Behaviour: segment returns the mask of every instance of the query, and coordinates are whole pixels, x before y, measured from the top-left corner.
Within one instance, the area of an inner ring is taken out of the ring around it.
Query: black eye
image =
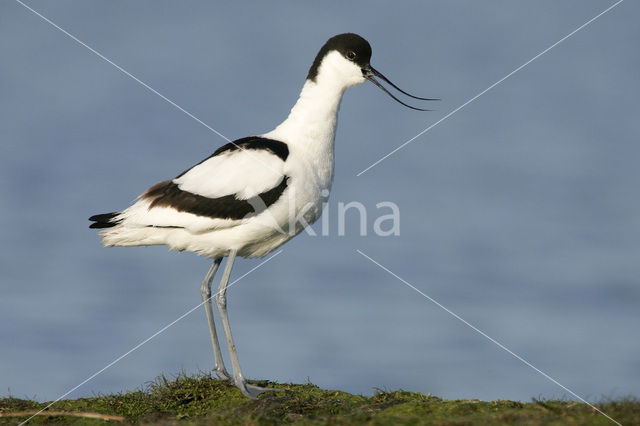
[[[355,52],[353,51],[349,51],[346,53],[346,57],[350,60],[354,60],[356,57],[357,56]]]

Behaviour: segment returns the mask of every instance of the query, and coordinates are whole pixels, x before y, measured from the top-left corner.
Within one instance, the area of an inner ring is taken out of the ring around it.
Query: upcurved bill
[[[426,109],[415,107],[403,102],[395,96],[390,92],[374,78],[374,75],[381,78],[384,81],[400,92],[410,97],[421,100],[427,100],[432,101],[440,99],[427,98],[423,98],[412,95],[404,91],[398,87],[383,75],[379,72],[369,65],[368,65],[362,69],[363,74],[365,78],[373,83],[382,90],[386,93],[393,99],[399,103],[407,107],[415,110],[424,111],[431,111],[430,109]]]
[[[400,92],[412,98],[421,100],[434,101],[438,101],[441,99],[433,98],[428,98],[418,97],[410,94],[406,92],[401,89],[396,85],[393,83],[381,73],[369,65],[369,69],[373,75],[374,75],[380,78],[387,83]]]

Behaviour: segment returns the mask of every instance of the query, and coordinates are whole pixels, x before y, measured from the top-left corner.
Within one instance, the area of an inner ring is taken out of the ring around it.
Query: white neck
[[[348,61],[337,51],[330,51],[322,60],[315,77],[315,81],[307,80],[303,87],[298,100],[292,109],[287,119],[272,131],[264,135],[295,145],[302,145],[307,148],[306,144],[319,145],[333,145],[338,112],[343,94],[347,88],[365,81],[360,68],[355,64]]]
[[[329,81],[324,82],[317,78],[318,82],[307,80],[303,87],[298,100],[291,110],[288,118],[272,131],[263,136],[281,140],[298,147],[309,144],[316,145],[316,148],[327,147],[327,145],[333,146],[338,113],[342,96],[346,88],[341,85],[333,84]]]
[[[320,189],[329,189],[333,178],[334,158],[334,139],[338,112],[344,91],[349,87],[362,83],[365,79],[359,66],[347,60],[338,51],[330,51],[323,59],[319,67],[314,81],[307,80],[304,85],[297,101],[286,120],[270,132],[262,136],[282,141],[288,144],[291,155],[296,157],[300,160],[297,164],[303,164],[308,173],[312,174],[316,185]]]

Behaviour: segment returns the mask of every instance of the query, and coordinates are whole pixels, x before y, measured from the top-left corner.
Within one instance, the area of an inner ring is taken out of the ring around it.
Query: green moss
[[[587,405],[573,401],[537,400],[527,403],[508,401],[447,400],[424,394],[401,391],[379,391],[371,397],[321,389],[311,384],[303,385],[253,382],[260,385],[281,388],[283,392],[263,394],[258,400],[248,400],[234,386],[206,375],[188,376],[183,374],[171,380],[162,376],[142,390],[134,390],[118,394],[59,401],[49,410],[58,412],[99,413],[124,417],[124,424],[179,424],[192,425],[217,424],[253,424],[257,425],[302,424],[441,425],[505,425],[512,424],[535,425],[606,425],[614,423]],[[636,398],[602,401],[597,407],[621,423],[627,425],[640,425],[640,402]],[[6,417],[1,414],[37,411],[48,404],[9,397],[0,399],[0,424],[17,424],[30,416]],[[107,420],[63,415],[36,416],[29,422],[35,424],[105,424]]]

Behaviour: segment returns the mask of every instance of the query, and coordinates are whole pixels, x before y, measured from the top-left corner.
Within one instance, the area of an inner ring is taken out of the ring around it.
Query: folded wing
[[[127,227],[150,227],[185,228],[192,232],[235,226],[243,219],[259,214],[279,199],[287,188],[288,178],[284,172],[288,149],[286,143],[259,137],[251,137],[238,140],[221,147],[211,156],[184,172],[174,179],[157,183],[140,196],[136,203],[121,213],[110,216],[109,220],[116,225]]]

